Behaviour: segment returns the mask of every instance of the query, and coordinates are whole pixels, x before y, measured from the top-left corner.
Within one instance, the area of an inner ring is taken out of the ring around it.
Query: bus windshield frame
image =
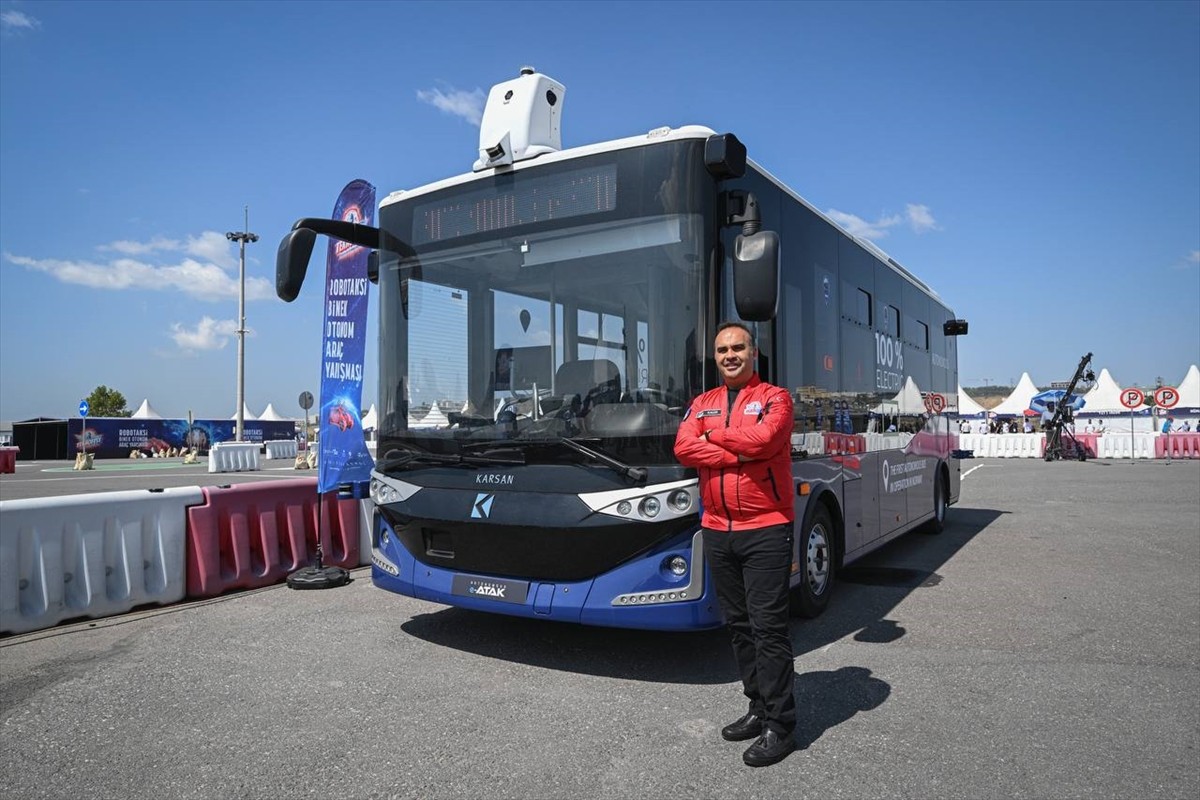
[[[490,441],[509,449],[513,442],[547,443],[574,438],[630,464],[675,465],[672,441],[688,402],[700,390],[706,347],[700,327],[708,297],[707,268],[715,241],[712,211],[715,185],[703,166],[703,141],[684,139],[533,165],[385,204],[380,209],[381,230],[414,245],[410,256],[380,251],[379,453],[417,448],[435,454],[481,453]],[[536,448],[536,453],[573,454],[572,448]]]

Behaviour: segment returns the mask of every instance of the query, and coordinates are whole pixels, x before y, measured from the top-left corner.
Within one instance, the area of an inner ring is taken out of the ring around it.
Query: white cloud
[[[910,204],[906,204],[906,213],[911,229],[918,234],[933,230],[940,230],[940,227],[927,206],[919,204]]]
[[[433,106],[446,113],[457,116],[474,125],[480,125],[486,96],[481,89],[477,88],[473,91],[453,90],[444,93],[441,89],[417,90],[418,99]]]
[[[1183,260],[1182,262],[1177,262],[1174,268],[1181,270],[1189,270],[1200,266],[1200,250],[1192,250]]]
[[[103,252],[114,252],[131,256],[140,256],[158,252],[180,252],[216,264],[224,268],[232,268],[237,262],[235,255],[236,247],[225,235],[215,231],[205,231],[197,236],[190,236],[184,241],[158,236],[144,242],[120,240],[104,245],[100,245],[97,249]]]
[[[882,217],[874,222],[869,222],[855,215],[833,209],[829,209],[824,213],[855,237],[871,240],[885,238],[888,234],[888,229],[900,223],[903,219],[898,215],[887,217]]]
[[[222,349],[237,335],[237,322],[233,320],[215,320],[205,315],[193,329],[188,329],[181,323],[172,323],[170,336],[179,348],[186,351],[205,351]]]
[[[913,232],[920,234],[929,231],[941,229],[928,207],[924,205],[911,203],[906,205],[905,215],[880,216],[876,221],[868,221],[856,215],[830,208],[824,213],[854,236],[859,238],[873,241],[887,237],[891,228],[906,222]]]
[[[38,28],[42,25],[39,20],[22,12],[14,10],[7,10],[0,13],[0,27],[6,32],[14,31],[33,30]]]
[[[98,289],[175,291],[200,300],[220,300],[237,298],[239,289],[238,278],[217,265],[186,258],[176,264],[154,264],[132,258],[119,258],[103,263],[50,259],[37,259],[6,253],[3,257],[12,263],[49,275],[64,283],[85,286]],[[269,299],[275,295],[272,282],[264,278],[250,276],[246,278],[246,300]]]

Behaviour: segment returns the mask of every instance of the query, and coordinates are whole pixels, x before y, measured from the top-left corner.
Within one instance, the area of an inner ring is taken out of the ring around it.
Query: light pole
[[[245,224],[242,232],[226,232],[227,240],[239,242],[240,257],[239,280],[239,320],[237,332],[238,340],[237,394],[235,441],[243,442],[244,416],[244,348],[245,326],[245,246],[247,242],[256,242],[259,238],[257,234],[248,231],[248,205],[245,209]]]

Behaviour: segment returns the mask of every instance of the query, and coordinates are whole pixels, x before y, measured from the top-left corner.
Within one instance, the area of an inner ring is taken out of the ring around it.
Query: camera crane
[[[1090,382],[1095,380],[1094,372],[1087,368],[1093,354],[1089,352],[1083,356],[1073,377],[1069,383],[1061,401],[1057,404],[1053,416],[1046,429],[1046,436],[1044,457],[1046,461],[1062,459],[1064,449],[1062,439],[1064,432],[1073,444],[1078,458],[1081,462],[1086,459],[1086,453],[1069,429],[1064,425],[1072,419],[1071,400],[1073,391],[1081,379]]]

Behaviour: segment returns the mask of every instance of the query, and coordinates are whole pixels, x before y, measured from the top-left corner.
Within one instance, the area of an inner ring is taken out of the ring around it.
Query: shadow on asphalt
[[[415,616],[400,626],[406,633],[433,644],[487,657],[554,670],[654,682],[696,684],[726,683],[739,680],[725,630],[676,633],[594,627],[484,613],[454,607]],[[1005,511],[955,508],[942,535],[907,534],[843,570],[829,608],[817,620],[794,619],[791,629],[794,650],[797,657],[852,635],[856,641],[884,644],[901,639],[906,631],[886,616],[911,592],[938,586],[942,579],[937,570]],[[891,689],[861,667],[846,667],[835,673],[797,674],[797,692],[841,690],[849,682],[856,688],[842,701],[822,700],[834,724],[851,716],[873,697],[881,704]],[[808,741],[814,741],[825,728],[819,729]]]

